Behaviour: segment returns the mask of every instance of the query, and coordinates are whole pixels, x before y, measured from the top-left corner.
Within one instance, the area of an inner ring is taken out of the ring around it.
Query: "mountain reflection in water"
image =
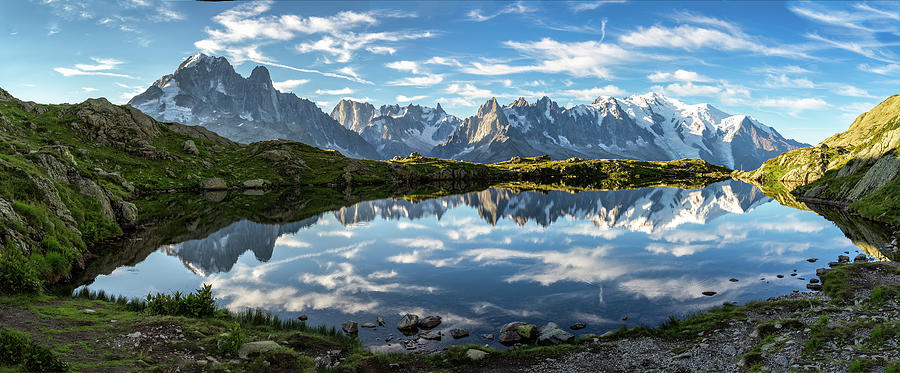
[[[402,199],[366,201],[289,224],[273,225],[241,220],[201,239],[164,246],[134,267],[123,267],[96,279],[90,288],[130,296],[144,296],[150,291],[187,291],[210,282],[221,304],[234,309],[261,308],[289,317],[307,313],[314,322],[338,325],[345,320],[370,321],[383,315],[391,326],[406,312],[443,316],[442,328],[468,328],[473,336],[497,331],[503,323],[521,319],[535,323],[553,321],[562,324],[586,321],[590,327],[583,331],[597,333],[617,328],[625,314],[630,324],[655,324],[672,314],[681,315],[730,301],[742,302],[805,289],[802,279],[811,277],[818,266],[805,260],[813,256],[827,261],[846,250],[858,250],[835,225],[812,212],[793,209],[773,202],[752,185],[728,180],[697,190],[662,187],[615,191],[563,192],[519,192],[498,188],[416,202]],[[392,330],[361,331],[361,340],[372,345]],[[716,297],[704,297],[702,291],[718,291]],[[465,343],[486,343],[475,336]]]

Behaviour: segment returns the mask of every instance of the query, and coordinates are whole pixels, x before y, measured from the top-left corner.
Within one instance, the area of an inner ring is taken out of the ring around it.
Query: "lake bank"
[[[203,318],[157,315],[120,303],[85,297],[24,296],[0,298],[2,324],[26,333],[32,342],[45,347],[74,370],[89,371],[173,370],[190,371],[305,371],[328,366],[347,371],[524,371],[564,371],[681,369],[727,371],[760,370],[895,371],[900,363],[896,339],[900,332],[898,302],[900,298],[900,268],[893,262],[843,264],[822,274],[823,293],[796,293],[743,305],[727,304],[682,320],[674,319],[656,328],[635,327],[600,336],[580,336],[575,344],[543,347],[522,347],[502,352],[476,345],[459,345],[437,354],[374,354],[339,332],[313,328],[295,322],[284,326],[263,317],[220,316]],[[268,350],[242,358],[222,346],[229,340],[225,334],[239,330],[240,342],[273,341],[252,345]]]

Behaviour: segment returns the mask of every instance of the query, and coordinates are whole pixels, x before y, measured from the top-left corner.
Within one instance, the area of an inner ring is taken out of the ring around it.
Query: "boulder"
[[[376,324],[374,323],[364,323],[360,325],[360,327],[365,328],[375,328],[376,326]]]
[[[344,332],[349,335],[354,335],[358,333],[358,322],[348,321],[343,323],[342,323],[341,327]]]
[[[436,327],[441,324],[442,320],[440,316],[428,316],[419,320],[417,324],[419,328],[426,329],[432,329]]]
[[[463,338],[469,336],[469,332],[467,330],[459,329],[451,329],[450,332],[451,336],[455,339]]]
[[[386,323],[383,317],[379,316],[380,317],[377,317],[376,321],[379,326],[383,327],[387,324]]]
[[[537,340],[537,345],[557,345],[567,343],[573,343],[575,339],[574,335],[560,328],[556,323],[548,322],[546,325],[540,328]]]
[[[306,321],[308,320],[308,316],[306,315],[302,315],[297,318],[301,321]]]
[[[182,143],[182,148],[185,153],[197,156],[198,154],[199,156],[199,151],[196,146],[195,142],[192,140],[187,140]]]
[[[528,324],[524,322],[510,322],[502,327],[498,340],[501,344],[509,345],[517,343],[529,342],[537,337],[537,327],[532,324]]]
[[[838,263],[849,263],[850,259],[849,256],[845,255],[839,255],[838,258]]]
[[[227,189],[227,185],[223,179],[218,177],[214,178],[210,178],[205,180],[201,183],[200,188],[206,190],[222,190]]]
[[[487,355],[487,353],[483,351],[475,349],[470,349],[466,351],[466,356],[469,360],[476,361],[484,359]]]
[[[407,330],[416,329],[419,319],[418,315],[411,314],[407,314],[402,317],[397,326],[398,329],[403,330]]]
[[[823,275],[829,270],[825,268],[817,268],[815,272],[817,276],[821,277]]]
[[[583,329],[587,326],[586,325],[585,323],[575,323],[570,326],[571,331],[572,330],[578,330]]]
[[[243,359],[247,359],[250,354],[257,352],[263,352],[276,350],[282,348],[277,342],[271,341],[258,341],[256,342],[251,342],[245,343],[240,346],[238,350],[238,356]]]
[[[823,287],[822,286],[821,284],[815,284],[810,283],[805,286],[810,290],[815,291],[821,291]]]
[[[861,253],[856,256],[855,257],[853,261],[856,262],[866,262],[868,261],[868,257],[865,254]]]
[[[243,186],[245,188],[264,188],[269,185],[269,181],[262,179],[252,179],[254,180],[250,180],[244,181]]]
[[[440,331],[435,330],[431,330],[420,334],[420,337],[427,340],[441,340],[442,335]]]
[[[713,291],[705,291],[701,293],[701,294],[705,296],[713,296],[717,294],[717,292]]]
[[[138,217],[138,210],[135,204],[130,202],[122,201],[118,201],[116,204],[119,220],[123,225],[129,226],[133,226],[137,223]]]

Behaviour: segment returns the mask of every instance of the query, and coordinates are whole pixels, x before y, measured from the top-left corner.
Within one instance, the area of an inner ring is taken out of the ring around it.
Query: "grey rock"
[[[405,314],[398,323],[397,328],[401,330],[407,330],[416,329],[419,319],[418,315],[410,314]]]
[[[811,283],[806,285],[806,288],[813,291],[821,291],[823,287],[822,286],[821,284],[815,284]]]
[[[548,322],[547,324],[540,328],[537,340],[537,344],[542,345],[557,345],[567,343],[573,343],[575,338],[574,335],[562,329],[556,324],[552,322]]]
[[[861,253],[856,256],[855,257],[853,261],[856,262],[868,262],[868,257],[864,254]]]
[[[482,334],[481,337],[488,340],[494,340],[495,337],[494,334]]]
[[[441,316],[428,316],[419,320],[417,324],[418,327],[424,329],[432,329],[436,327],[441,324],[442,320]]]
[[[197,156],[198,155],[200,154],[198,149],[196,146],[195,142],[192,140],[187,140],[182,143],[182,148],[185,153]]]
[[[850,260],[849,256],[845,255],[839,255],[838,258],[838,263],[848,263]]]
[[[810,280],[809,278],[809,283],[814,284],[819,283],[820,281],[819,279],[815,278],[811,278]]]
[[[424,339],[429,340],[441,340],[442,335],[440,331],[435,330],[432,330],[421,333],[419,336]]]
[[[717,292],[713,291],[705,291],[701,293],[701,294],[705,296],[713,296],[717,294]]]
[[[387,324],[386,323],[384,319],[385,318],[378,316],[380,317],[377,317],[376,321],[378,325],[383,327]]]
[[[470,349],[466,351],[466,357],[470,360],[474,361],[478,361],[484,359],[487,355],[487,353],[483,351],[475,349]]]
[[[341,327],[344,332],[349,335],[354,335],[358,333],[358,322],[348,321],[343,323],[342,323]]]
[[[138,211],[137,207],[134,203],[123,201],[117,201],[116,204],[117,210],[117,214],[119,218],[120,223],[127,226],[133,226],[137,223],[138,219]]]
[[[200,188],[204,190],[222,190],[227,189],[227,185],[223,179],[218,177],[214,178],[210,178],[205,180],[201,183]]]
[[[818,276],[820,277],[825,274],[828,270],[827,268],[819,268],[815,270],[816,276]]]
[[[360,327],[365,328],[375,328],[376,326],[376,324],[374,323],[364,323],[360,325]]]
[[[570,329],[573,330],[578,330],[586,328],[586,324],[584,323],[575,323],[571,325],[570,324]]]
[[[267,180],[261,179],[255,179],[251,180],[248,180],[243,183],[244,188],[263,188],[269,185],[270,184]]]
[[[466,330],[456,328],[458,329],[451,329],[450,332],[451,336],[455,339],[463,338],[469,336],[469,332]]]
[[[498,340],[500,343],[508,345],[512,344],[528,342],[537,338],[537,326],[523,322],[511,322],[502,327]]]
[[[249,355],[255,352],[264,352],[276,350],[283,348],[276,342],[267,340],[267,341],[248,342],[241,345],[238,350],[238,356],[243,359],[247,359]]]
[[[308,320],[308,316],[306,315],[302,315],[297,318],[302,321],[306,321]]]

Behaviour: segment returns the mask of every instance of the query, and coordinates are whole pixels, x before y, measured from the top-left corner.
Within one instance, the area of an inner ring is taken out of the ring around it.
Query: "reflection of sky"
[[[741,205],[738,194],[727,183],[711,186],[703,193],[666,188],[643,191],[646,195],[665,191],[670,196],[653,201],[640,195],[625,199],[632,204],[585,208],[577,203],[542,227],[535,218],[521,226],[523,216],[547,214],[570,196],[537,194],[511,195],[528,201],[528,205],[510,200],[505,211],[484,211],[484,203],[458,203],[460,196],[422,202],[443,205],[439,215],[433,212],[414,219],[371,215],[348,222],[346,212],[322,214],[314,224],[276,238],[271,259],[261,263],[251,251],[243,252],[228,272],[213,272],[203,276],[191,271],[177,258],[158,251],[136,266],[119,268],[109,276],[98,277],[91,288],[131,296],[142,296],[152,291],[188,291],[209,282],[223,305],[233,309],[262,308],[289,317],[308,313],[313,323],[338,324],[349,319],[367,323],[382,315],[394,326],[403,312],[443,316],[442,328],[465,327],[475,335],[497,331],[504,323],[520,319],[540,324],[551,320],[564,325],[580,321],[590,324],[584,332],[601,332],[619,327],[621,317],[627,315],[629,324],[655,324],[672,314],[686,314],[728,301],[746,302],[804,288],[806,282],[788,275],[797,268],[800,277],[811,278],[817,265],[805,261],[812,256],[828,260],[853,246],[835,226],[812,212],[796,210],[760,199]],[[361,337],[369,344],[395,330],[362,330]],[[613,192],[591,192],[577,196],[624,200]],[[390,201],[374,201],[355,206],[355,214],[377,203],[395,210]],[[492,225],[485,216],[505,216]],[[714,298],[700,295],[707,290],[719,292]],[[484,343],[473,336],[467,342]],[[239,234],[249,234],[253,230],[242,229]]]

